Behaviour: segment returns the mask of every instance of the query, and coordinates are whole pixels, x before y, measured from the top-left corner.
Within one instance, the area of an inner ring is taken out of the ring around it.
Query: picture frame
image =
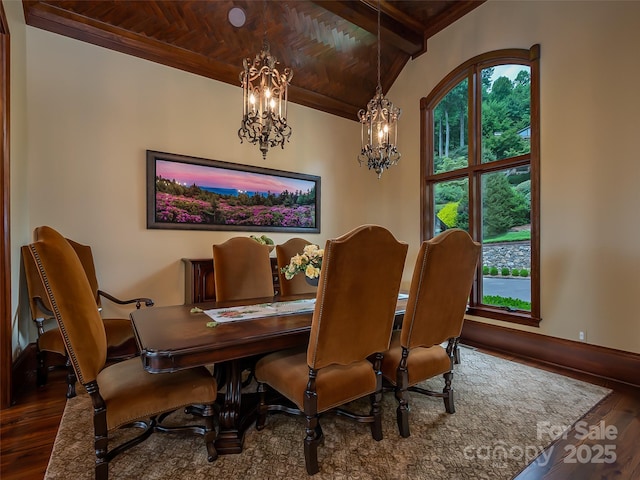
[[[320,196],[321,178],[318,176],[169,153],[147,150],[147,229],[211,230],[320,233]]]

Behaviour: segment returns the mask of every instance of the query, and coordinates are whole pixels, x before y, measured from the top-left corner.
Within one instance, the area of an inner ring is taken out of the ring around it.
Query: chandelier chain
[[[380,4],[380,0],[378,0],[377,23],[377,85],[380,90],[381,88],[381,34],[380,32],[381,28],[381,24],[380,20],[381,16]]]
[[[263,2],[263,44],[267,44],[267,17],[266,19],[267,11],[267,1],[265,0]]]

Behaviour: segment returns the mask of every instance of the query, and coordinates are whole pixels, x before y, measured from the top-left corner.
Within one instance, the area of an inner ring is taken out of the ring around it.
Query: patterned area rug
[[[542,452],[553,440],[548,432],[557,433],[567,429],[610,392],[610,390],[478,352],[471,348],[461,347],[462,364],[456,365],[453,385],[456,392],[456,414],[446,414],[442,399],[411,393],[410,438],[404,439],[399,436],[395,420],[396,401],[392,393],[385,394],[383,401],[383,441],[377,442],[372,439],[369,427],[332,414],[321,417],[326,442],[317,451],[321,470],[313,479],[510,479]],[[115,458],[110,464],[110,478],[117,479],[274,479],[307,478],[303,453],[304,419],[277,413],[268,417],[265,429],[259,433],[252,425],[246,432],[243,453],[236,455],[221,455],[215,463],[208,463],[202,437],[157,433],[141,444]],[[87,394],[83,393],[67,403],[44,479],[93,479],[94,461],[91,403]],[[421,386],[440,391],[444,382],[438,377]],[[115,431],[111,447],[126,437],[126,431]],[[368,410],[368,401],[351,404],[352,409]],[[183,412],[172,414],[173,421],[189,421]]]

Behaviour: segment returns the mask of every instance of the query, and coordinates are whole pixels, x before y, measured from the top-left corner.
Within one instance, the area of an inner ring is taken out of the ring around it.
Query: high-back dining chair
[[[274,297],[272,270],[269,254],[269,247],[259,243],[248,237],[234,237],[221,244],[213,245],[214,278],[216,301],[222,301],[241,300],[251,298]]]
[[[395,315],[398,294],[408,245],[397,240],[387,229],[376,225],[365,225],[326,243],[309,340],[307,348],[280,351],[267,355],[258,361],[255,371],[260,399],[256,428],[261,431],[264,427],[268,411],[280,411],[304,415],[306,419],[306,436],[304,440],[304,453],[307,472],[313,474],[319,471],[317,449],[324,436],[318,419],[320,414],[333,409],[359,422],[370,423],[373,439],[382,440],[381,408],[382,380],[380,371],[381,353],[388,348]],[[370,396],[371,408],[368,415],[356,414],[337,407],[366,395]],[[297,409],[266,403],[267,384],[296,405]],[[373,364],[367,359],[374,355]]]
[[[215,439],[214,420],[214,404],[217,393],[216,381],[205,367],[162,374],[151,374],[146,372],[137,357],[106,366],[107,342],[104,325],[97,308],[92,289],[77,254],[66,239],[52,228],[44,226],[36,229],[36,241],[29,245],[29,252],[44,286],[52,311],[60,330],[71,363],[80,382],[91,396],[94,428],[95,480],[108,480],[108,463],[117,455],[144,440],[156,430],[166,431],[170,428],[162,425],[163,414],[194,404],[203,405],[201,410],[205,423],[204,427],[182,427],[204,435],[209,461],[215,460],[217,453],[213,443]],[[144,428],[140,435],[109,450],[109,431],[125,426]]]
[[[30,254],[29,245],[21,246],[21,254],[27,288],[27,292],[30,314],[37,327],[36,356],[37,361],[36,380],[37,386],[42,386],[46,384],[49,370],[58,367],[67,367],[67,398],[75,397],[75,375],[66,355],[63,339],[56,325],[48,300],[48,296],[40,279],[37,267]],[[45,357],[48,353],[53,353],[65,358],[65,363],[47,365]]]
[[[288,266],[291,258],[297,254],[302,253],[304,247],[312,243],[300,237],[294,237],[282,244],[276,245],[276,254],[280,289],[282,296],[313,293],[317,292],[317,287],[310,284],[305,280],[304,275],[295,275],[292,279],[287,280],[281,270]]]
[[[394,332],[389,350],[385,352],[382,363],[382,373],[385,379],[393,385],[398,404],[397,411],[397,423],[401,437],[410,437],[409,419],[409,391],[444,398],[445,409],[449,413],[455,413],[454,392],[451,386],[454,357],[462,327],[467,304],[480,253],[481,246],[471,238],[466,231],[459,229],[449,229],[430,240],[422,243],[417,257],[401,331]],[[440,374],[444,375],[445,385],[442,393],[434,392],[418,387],[418,383]],[[440,345],[448,340],[446,349]]]
[[[37,386],[46,385],[49,369],[45,361],[45,352],[51,352],[66,357],[63,340],[57,327],[46,328],[45,324],[53,322],[53,313],[45,290],[35,264],[29,252],[29,246],[23,246],[21,250],[29,300],[29,305],[32,318],[37,325],[38,337],[36,344],[37,366]],[[107,358],[110,362],[133,357],[137,354],[137,346],[129,318],[103,318],[107,339]],[[103,298],[120,305],[136,304],[136,308],[140,308],[142,304],[150,307],[155,303],[149,298],[144,297],[122,300],[100,289],[97,278],[91,247],[66,238],[79,258],[92,290],[92,294],[99,311],[102,307],[101,300]],[[67,378],[68,387],[67,392],[67,398],[75,397],[75,376],[71,367],[67,362],[68,373]]]

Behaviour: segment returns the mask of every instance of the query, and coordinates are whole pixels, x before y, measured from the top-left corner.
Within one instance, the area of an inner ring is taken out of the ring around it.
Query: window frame
[[[421,215],[420,224],[421,242],[434,237],[434,189],[436,184],[444,181],[467,178],[469,191],[469,232],[475,241],[482,242],[481,201],[481,179],[483,174],[529,164],[531,176],[531,311],[510,311],[505,308],[482,304],[482,260],[478,264],[467,313],[471,315],[531,326],[538,326],[541,320],[540,309],[540,72],[539,63],[541,46],[537,44],[528,49],[504,49],[481,54],[463,63],[447,75],[427,96],[420,99],[421,185]],[[486,68],[506,64],[520,64],[530,67],[530,86],[531,90],[530,107],[531,127],[530,150],[528,154],[482,163],[482,127],[481,122],[482,98],[481,71]],[[468,136],[467,147],[469,163],[467,167],[450,172],[432,174],[434,162],[434,110],[445,96],[465,78],[468,79]]]

